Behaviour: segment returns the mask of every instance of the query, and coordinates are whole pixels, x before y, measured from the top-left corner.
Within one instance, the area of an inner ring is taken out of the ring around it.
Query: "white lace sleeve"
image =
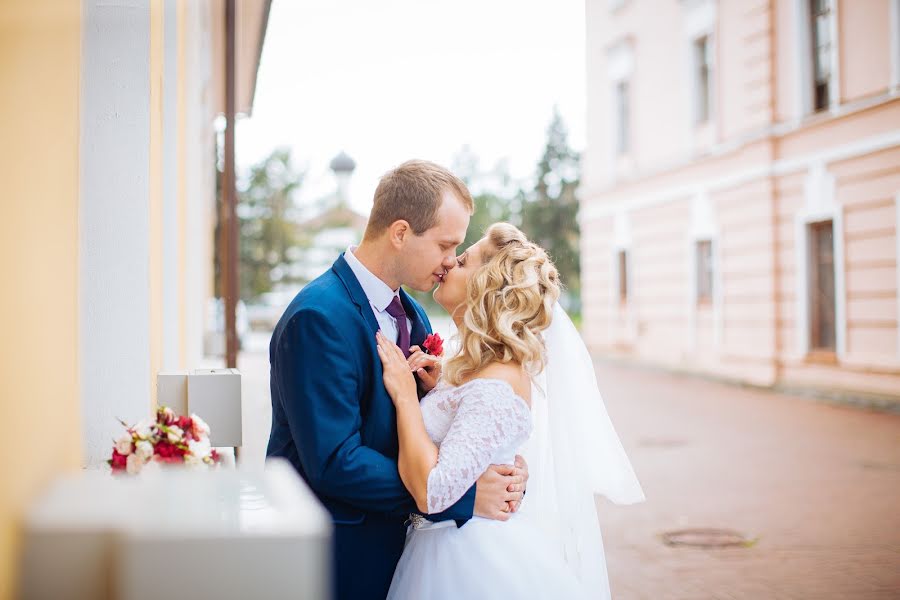
[[[496,450],[523,443],[531,431],[530,411],[521,399],[517,398],[508,384],[500,380],[478,379],[468,383],[447,434],[440,444],[437,464],[429,474],[427,482],[428,514],[440,513],[457,502],[485,471],[491,463]]]

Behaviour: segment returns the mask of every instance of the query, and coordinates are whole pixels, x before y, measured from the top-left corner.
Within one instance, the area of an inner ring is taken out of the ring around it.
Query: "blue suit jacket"
[[[270,344],[272,423],[267,455],[287,458],[331,513],[336,526],[334,545],[338,598],[383,598],[403,547],[407,514],[416,511],[415,503],[400,479],[397,463],[399,449],[394,406],[383,384],[381,362],[377,354],[375,334],[379,327],[368,299],[342,254],[329,271],[304,287],[288,307],[275,329]],[[411,343],[420,346],[432,328],[422,308],[401,289],[400,296],[411,322]],[[455,519],[460,526],[473,516],[475,485],[448,511],[428,518],[436,521]]]

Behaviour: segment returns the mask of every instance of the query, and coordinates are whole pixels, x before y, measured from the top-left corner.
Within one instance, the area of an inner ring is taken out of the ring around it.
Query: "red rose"
[[[173,445],[167,441],[160,441],[154,446],[155,454],[159,455],[161,458],[166,459],[176,456],[177,448]]]
[[[121,470],[125,470],[127,466],[127,459],[126,455],[121,454],[116,450],[114,448],[112,458],[108,461],[113,471]]]
[[[436,356],[441,356],[443,353],[443,341],[439,334],[429,334],[424,341],[423,345],[427,353]]]
[[[182,416],[177,419],[176,424],[184,433],[185,440],[190,440],[196,438],[193,434],[193,423],[191,417]]]

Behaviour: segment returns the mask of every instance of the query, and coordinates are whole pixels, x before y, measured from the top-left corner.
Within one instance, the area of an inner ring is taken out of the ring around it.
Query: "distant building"
[[[310,281],[329,269],[340,253],[352,244],[357,244],[362,239],[369,217],[360,214],[351,208],[349,193],[350,180],[356,167],[355,161],[342,151],[331,161],[330,166],[336,178],[335,192],[323,198],[319,202],[321,213],[299,224],[300,236],[306,240],[305,248],[298,253],[289,270],[291,279]]]
[[[596,352],[755,384],[871,398],[895,405],[900,398],[900,313],[898,252],[900,221],[900,0],[588,0],[587,7],[588,127],[581,195],[584,336]]]

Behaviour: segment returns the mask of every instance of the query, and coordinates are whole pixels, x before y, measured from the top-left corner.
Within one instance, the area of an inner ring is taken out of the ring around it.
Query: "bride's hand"
[[[436,386],[441,374],[441,360],[439,357],[424,353],[419,346],[414,345],[410,348],[411,354],[407,360],[410,370],[418,375],[424,392],[429,392]]]
[[[405,356],[396,343],[389,340],[379,331],[376,335],[378,353],[383,365],[383,376],[384,384],[395,405],[407,401],[418,402],[415,379]]]

